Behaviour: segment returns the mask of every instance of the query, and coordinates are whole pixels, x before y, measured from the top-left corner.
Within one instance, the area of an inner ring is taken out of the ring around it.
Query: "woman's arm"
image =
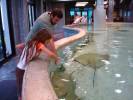
[[[56,49],[55,48],[54,41],[55,40],[51,39],[48,45],[50,46],[50,50],[57,55]]]
[[[59,57],[56,55],[58,54],[56,54],[48,49],[47,49],[45,45],[40,43],[39,46],[39,50],[40,50],[46,53],[46,55],[47,53],[49,57],[54,58],[57,63],[59,61]]]

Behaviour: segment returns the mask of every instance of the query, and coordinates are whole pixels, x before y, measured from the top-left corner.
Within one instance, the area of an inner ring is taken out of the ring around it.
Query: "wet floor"
[[[133,41],[132,36],[133,38],[133,24],[115,23],[108,23],[106,27],[104,29],[100,30],[98,29],[88,30],[88,26],[82,26],[88,33],[87,36],[76,42],[64,48],[63,52],[62,57],[63,58],[61,68],[56,71],[53,78],[53,83],[57,93],[61,99],[66,100],[132,100],[133,96],[132,94],[133,92],[133,77],[132,79],[133,73],[133,47],[132,45]],[[72,95],[70,97],[69,94],[70,90]],[[67,88],[66,90],[62,89],[62,87]],[[88,35],[91,34],[90,38]],[[58,93],[59,91],[63,94]],[[64,67],[63,69],[62,71],[62,67]],[[58,87],[57,85],[58,82]]]

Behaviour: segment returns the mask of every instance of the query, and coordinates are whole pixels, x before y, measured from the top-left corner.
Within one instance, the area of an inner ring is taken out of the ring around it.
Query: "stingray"
[[[55,91],[57,95],[60,99],[63,98],[65,98],[65,100],[81,100],[76,94],[75,92],[76,84],[73,80],[72,76],[71,75],[73,74],[69,74],[64,72],[66,70],[62,67],[64,67],[62,64],[61,68],[60,68],[55,71],[53,76],[52,77],[52,83]]]
[[[90,65],[87,67],[90,67],[94,69],[93,82],[93,87],[94,89],[94,84],[96,72],[97,69],[105,65],[105,63],[101,60],[108,60],[109,58],[109,56],[107,55],[102,55],[95,53],[85,53],[87,54],[83,54],[78,56],[74,58],[74,62],[75,61],[83,65],[84,66]]]

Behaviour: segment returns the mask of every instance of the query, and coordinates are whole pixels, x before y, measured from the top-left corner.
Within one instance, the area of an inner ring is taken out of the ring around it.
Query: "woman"
[[[53,52],[48,49],[47,48],[47,44],[49,44],[52,39],[52,37],[50,33],[46,29],[42,29],[38,32],[37,32],[36,36],[33,37],[32,40],[31,40],[26,43],[24,48],[20,56],[19,62],[18,62],[16,70],[16,76],[17,84],[18,96],[18,100],[21,100],[21,95],[22,87],[23,77],[25,70],[27,66],[27,63],[28,65],[31,61],[35,61],[33,59],[38,57],[41,52],[43,52],[48,56],[46,57],[50,57],[54,59],[56,64],[59,63],[60,60],[58,56]]]

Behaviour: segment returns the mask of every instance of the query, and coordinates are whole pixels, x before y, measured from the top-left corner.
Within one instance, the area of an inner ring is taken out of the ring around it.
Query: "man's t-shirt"
[[[43,29],[47,29],[52,33],[54,30],[54,25],[51,24],[50,19],[50,14],[47,12],[43,13],[41,16],[40,15],[34,23],[33,26],[26,39],[26,43],[30,40],[35,36],[36,36],[36,34],[39,30],[43,28]]]

